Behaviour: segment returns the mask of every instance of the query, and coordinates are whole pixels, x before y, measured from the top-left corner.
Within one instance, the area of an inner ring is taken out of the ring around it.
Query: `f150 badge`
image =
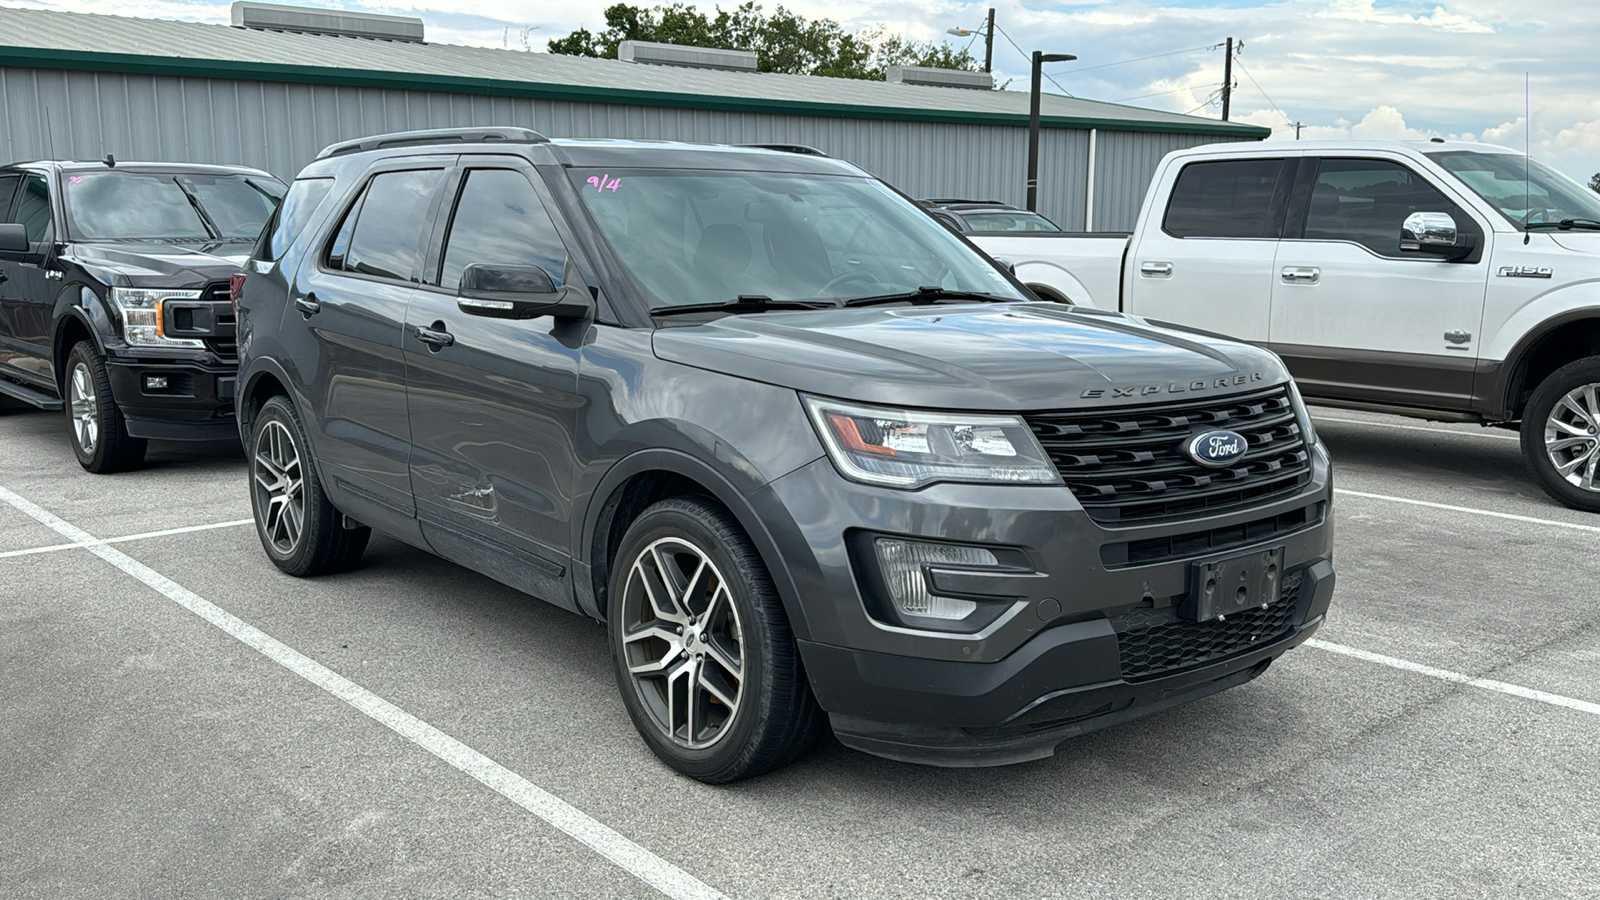
[[[1553,270],[1549,267],[1517,266],[1503,266],[1498,269],[1498,277],[1543,278],[1548,279],[1553,277]]]
[[[1185,448],[1185,453],[1195,462],[1207,467],[1220,468],[1231,465],[1243,456],[1249,447],[1247,439],[1239,433],[1225,430],[1203,432],[1190,439]]]

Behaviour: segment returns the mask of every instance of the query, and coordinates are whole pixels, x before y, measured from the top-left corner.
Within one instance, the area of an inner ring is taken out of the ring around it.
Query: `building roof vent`
[[[902,83],[912,85],[958,88],[982,90],[994,90],[993,74],[941,68],[893,65],[888,67],[886,74],[886,81],[892,83]]]
[[[756,72],[758,68],[757,55],[753,52],[706,48],[672,44],[625,40],[618,45],[618,59],[625,61],[639,63],[730,71]]]
[[[418,18],[339,11],[237,0],[231,6],[231,24],[235,27],[251,29],[342,36],[381,40],[420,43],[424,41],[424,22]]]

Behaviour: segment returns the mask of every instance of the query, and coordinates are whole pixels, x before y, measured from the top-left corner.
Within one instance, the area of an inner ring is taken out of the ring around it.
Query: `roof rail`
[[[315,158],[320,159],[352,153],[395,147],[459,143],[500,143],[531,144],[548,143],[548,139],[533,130],[516,127],[487,127],[483,128],[451,128],[409,131],[372,136],[328,145]]]
[[[741,144],[736,146],[752,149],[760,149],[804,155],[823,157],[829,156],[824,152],[811,146],[792,144]]]

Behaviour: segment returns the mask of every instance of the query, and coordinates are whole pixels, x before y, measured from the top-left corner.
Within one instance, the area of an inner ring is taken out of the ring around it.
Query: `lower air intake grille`
[[[1131,680],[1169,674],[1176,671],[1219,660],[1281,636],[1289,630],[1303,577],[1302,572],[1293,572],[1284,577],[1279,600],[1264,609],[1258,608],[1211,621],[1197,622],[1179,619],[1173,609],[1160,610],[1140,609],[1111,620],[1118,637],[1122,677]]]

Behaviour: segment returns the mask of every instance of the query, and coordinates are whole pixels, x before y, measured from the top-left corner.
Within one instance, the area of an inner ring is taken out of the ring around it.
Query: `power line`
[[[1075,73],[1113,66],[1197,52],[1214,50],[1222,45],[1208,45],[1210,46],[1199,47],[1159,54],[1123,60],[1091,66],[1074,68]]]
[[[1242,64],[1236,59],[1235,64],[1240,70],[1245,75],[1268,102],[1272,109],[1285,119],[1286,124],[1292,127],[1295,123],[1272,99],[1259,84]]]
[[[1030,67],[1032,62],[1032,55],[1022,49],[1008,33],[996,23],[994,27],[1023,57],[1029,61]],[[1041,74],[1059,89],[1065,95],[1070,98],[1076,99],[1074,95],[1058,83],[1050,74],[1041,70]]]
[[[1205,83],[1177,88],[1177,89],[1125,98],[1120,99],[1112,102],[1122,103],[1136,100],[1168,95],[1191,90],[1209,83]]]

